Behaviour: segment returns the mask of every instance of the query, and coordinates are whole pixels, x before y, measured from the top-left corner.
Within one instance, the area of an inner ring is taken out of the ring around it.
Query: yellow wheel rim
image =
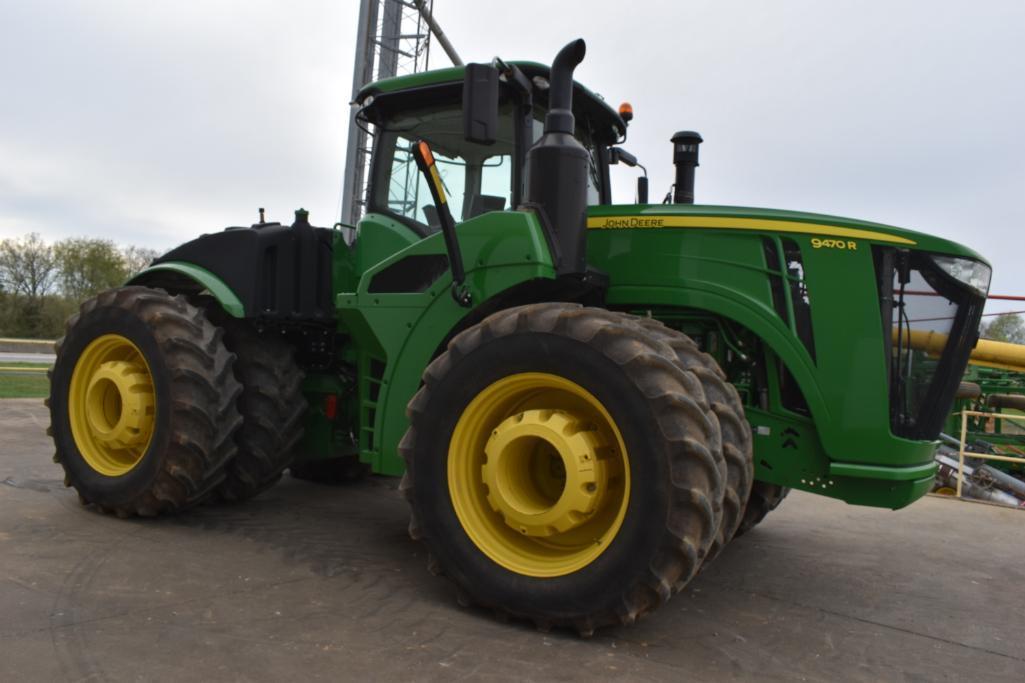
[[[155,396],[152,377],[148,364],[136,345],[122,335],[108,334],[93,340],[80,355],[73,370],[69,389],[68,408],[72,436],[79,451],[88,465],[98,473],[113,477],[124,475],[138,464],[149,447],[155,425]]]
[[[630,477],[627,451],[617,425],[600,401],[578,384],[559,376],[545,373],[524,373],[507,376],[484,389],[469,403],[458,420],[449,445],[447,475],[451,501],[461,525],[475,545],[494,562],[511,571],[533,577],[555,577],[575,572],[592,563],[611,544],[622,524],[629,500]]]

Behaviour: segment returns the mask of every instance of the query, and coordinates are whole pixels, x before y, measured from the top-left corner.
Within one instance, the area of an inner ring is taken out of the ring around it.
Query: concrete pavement
[[[81,507],[74,492],[64,487],[44,430],[49,418],[39,401],[9,400],[0,402],[0,680],[361,680],[617,680],[1020,681],[1025,679],[1025,512],[930,497],[900,512],[862,508],[794,492],[760,527],[730,545],[719,559],[667,605],[635,626],[603,632],[586,641],[565,633],[542,634],[522,624],[497,622],[489,613],[457,607],[451,585],[425,571],[424,550],[406,536],[406,507],[396,491],[396,481],[377,477],[353,486],[330,488],[288,479],[246,505],[205,507],[171,519],[121,521]]]

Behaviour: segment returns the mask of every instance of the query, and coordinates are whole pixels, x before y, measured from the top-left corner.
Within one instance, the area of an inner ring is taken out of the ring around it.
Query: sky
[[[575,76],[614,105],[628,99],[636,112],[625,146],[648,168],[653,200],[663,196],[672,180],[670,137],[675,130],[697,129],[704,137],[696,186],[697,202],[803,210],[866,219],[936,234],[970,245],[994,263],[993,294],[1025,295],[1025,200],[1025,1],[882,0],[666,1],[435,0],[435,15],[465,61],[524,59],[549,62],[561,45],[578,36],[588,41],[588,54]],[[262,205],[271,220],[289,221],[295,208],[306,207],[314,224],[328,226],[338,219],[358,0],[32,0],[0,0],[0,239],[36,232],[51,240],[69,236],[107,237],[121,243],[166,249],[201,233],[254,222]],[[616,168],[614,198],[633,200],[635,170]],[[1025,309],[1025,302],[991,304],[988,311]],[[432,67],[449,66],[438,45],[432,51]]]

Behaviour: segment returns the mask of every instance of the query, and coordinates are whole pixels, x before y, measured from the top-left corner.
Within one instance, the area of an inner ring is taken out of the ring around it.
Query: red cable
[[[998,300],[1025,301],[1025,296],[997,295],[989,294],[986,299]],[[905,290],[905,295],[935,296],[939,296],[938,292],[926,291]]]

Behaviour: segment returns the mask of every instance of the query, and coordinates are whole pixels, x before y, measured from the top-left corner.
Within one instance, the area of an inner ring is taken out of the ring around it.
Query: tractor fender
[[[297,321],[328,326],[334,324],[333,285],[334,245],[339,236],[334,230],[310,226],[306,212],[300,209],[292,226],[264,222],[251,227],[231,227],[219,232],[205,234],[179,245],[156,259],[149,270],[138,276],[153,281],[169,280],[169,284],[190,287],[199,282],[214,295],[236,317],[257,318],[272,324],[287,324]],[[235,301],[241,302],[241,311],[234,305]],[[170,267],[170,271],[153,269]],[[194,288],[183,292],[194,293]]]
[[[830,411],[816,380],[814,364],[808,352],[772,309],[760,302],[713,283],[703,282],[694,287],[638,286],[611,287],[608,293],[609,306],[619,308],[626,307],[649,308],[663,306],[700,312],[738,324],[752,331],[779,357],[781,363],[790,371],[803,394],[816,423],[830,420]]]
[[[221,279],[215,274],[199,266],[185,262],[168,261],[150,266],[127,281],[125,285],[138,285],[159,288],[174,293],[196,294],[206,291],[215,298],[225,312],[235,318],[245,318],[245,308],[239,296]]]
[[[380,374],[372,378],[373,392],[361,385],[361,396],[374,407],[373,424],[361,438],[361,458],[372,465],[376,473],[401,474],[405,465],[397,453],[397,446],[408,425],[405,413],[406,405],[418,389],[424,369],[454,333],[485,312],[495,311],[495,301],[507,306],[510,292],[523,292],[534,289],[550,292],[557,275],[541,225],[532,212],[494,212],[467,221],[459,225],[459,241],[466,269],[466,284],[472,295],[473,307],[462,307],[451,295],[451,272],[435,268],[446,253],[441,233],[432,235],[387,258],[364,272],[355,291],[337,294],[338,325],[356,341],[369,375],[374,367],[381,367]]]

